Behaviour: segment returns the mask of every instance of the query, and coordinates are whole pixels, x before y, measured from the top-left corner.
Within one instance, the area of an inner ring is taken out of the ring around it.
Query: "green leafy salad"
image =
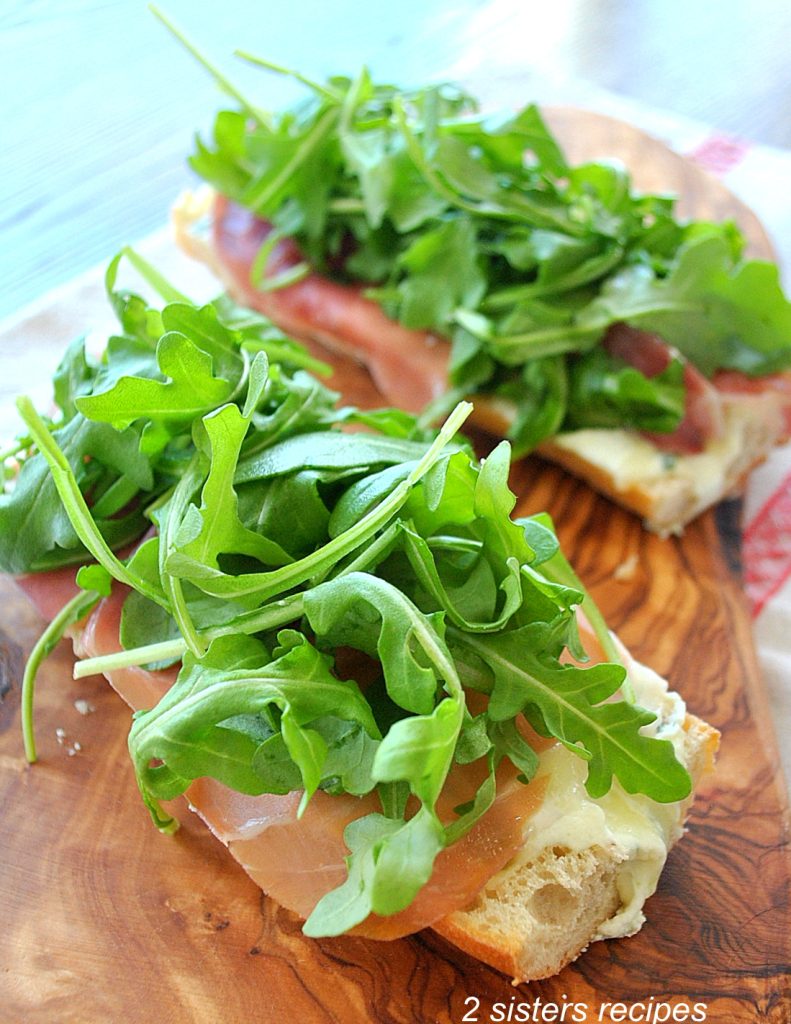
[[[733,223],[679,222],[671,196],[635,194],[627,171],[612,162],[570,166],[534,104],[503,116],[481,116],[472,97],[444,84],[410,91],[373,83],[368,73],[316,82],[243,52],[240,56],[267,69],[296,77],[306,88],[306,97],[292,108],[275,114],[243,96],[173,25],[169,26],[236,100],[236,107],[218,113],[211,139],[198,139],[190,166],[221,193],[275,225],[252,271],[262,288],[285,286],[313,268],[337,280],[364,284],[389,316],[410,328],[425,329],[449,338],[451,345],[449,393],[429,413],[446,413],[460,398],[478,393],[499,396],[516,410],[509,436],[518,455],[563,430],[590,427],[621,427],[668,433],[678,428],[686,407],[682,360],[674,357],[663,372],[649,378],[600,345],[607,329],[618,321],[656,332],[708,377],[725,368],[758,377],[791,367],[791,310],[773,263],[742,260],[744,238]],[[275,242],[286,235],[297,239],[305,261],[277,280],[262,281],[260,273]]]
[[[390,915],[406,907],[430,877],[437,853],[463,836],[494,802],[498,764],[508,758],[528,783],[539,760],[517,725],[518,715],[586,761],[588,794],[601,797],[613,783],[661,802],[679,801],[690,792],[690,779],[668,742],[642,733],[655,716],[635,704],[611,637],[561,552],[551,522],[544,514],[514,520],[507,441],[480,463],[457,432],[471,408],[460,403],[439,431],[426,432],[401,411],[338,408],[337,397],[313,376],[323,368],[260,317],[221,299],[198,308],[132,252],[130,258],[165,302],[159,307],[116,285],[120,256],[110,265],[106,285],[120,324],[99,361],[90,359],[81,340],[69,347],[55,376],[56,419],[42,418],[26,398],[18,403],[28,433],[17,442],[0,505],[0,569],[15,575],[74,565],[80,591],[52,623],[33,652],[22,687],[27,755],[35,759],[31,719],[35,668],[68,626],[79,621],[118,583],[131,588],[122,610],[119,652],[80,663],[78,676],[137,664],[158,669],[181,661],[178,679],[156,706],[135,713],[128,743],[141,793],[159,829],[176,827],[159,803],[182,794],[194,779],[209,776],[244,794],[303,792],[301,812],[319,788],[329,794],[377,794],[381,810],[353,820],[344,833],[349,850],[347,882],[321,899],[305,926],[310,935],[341,933],[373,913]],[[453,766],[478,761],[486,768],[478,791],[446,821],[436,805]],[[582,605],[612,660],[586,668],[574,616]],[[336,658],[339,649],[360,652],[372,677],[360,682]],[[576,662],[560,664],[565,650]]]

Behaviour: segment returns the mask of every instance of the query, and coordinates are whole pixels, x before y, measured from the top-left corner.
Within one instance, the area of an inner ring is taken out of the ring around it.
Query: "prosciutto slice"
[[[644,432],[654,445],[662,450],[679,454],[688,454],[702,451],[707,441],[721,435],[724,423],[722,402],[716,388],[689,361],[684,361],[685,411],[681,422],[673,433]],[[621,359],[647,377],[652,378],[664,371],[679,354],[656,334],[638,329],[623,323],[616,323],[609,328],[603,342],[605,349],[612,355]]]

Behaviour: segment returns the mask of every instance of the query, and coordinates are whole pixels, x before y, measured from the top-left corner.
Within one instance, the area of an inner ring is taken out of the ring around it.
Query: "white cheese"
[[[554,445],[605,471],[612,479],[617,491],[626,491],[633,486],[648,491],[654,483],[672,479],[685,482],[695,496],[695,508],[701,510],[722,497],[724,481],[731,479],[746,456],[751,454],[753,442],[748,439],[756,419],[754,404],[732,402],[724,407],[725,424],[721,436],[710,440],[701,453],[679,455],[663,452],[636,432],[614,429],[586,429],[560,434],[552,439]],[[776,412],[771,401],[764,413],[771,416]]]
[[[644,923],[643,904],[655,890],[670,847],[682,830],[683,809],[681,803],[659,804],[640,794],[630,795],[615,781],[608,795],[597,799],[590,798],[585,790],[586,762],[561,745],[555,745],[541,754],[538,776],[547,776],[545,796],[539,809],[530,819],[525,832],[525,844],[519,855],[519,861],[529,862],[537,858],[543,849],[556,846],[576,851],[598,846],[612,850],[620,863],[617,880],[621,903],[613,916],[601,925],[595,939],[632,935]],[[668,691],[666,682],[650,669],[633,662],[628,667],[638,704],[656,713],[659,718],[644,731],[671,741],[679,754],[684,740],[683,725],[686,707],[679,696]]]

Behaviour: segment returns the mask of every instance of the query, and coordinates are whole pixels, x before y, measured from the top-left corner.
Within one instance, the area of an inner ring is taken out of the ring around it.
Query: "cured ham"
[[[75,581],[75,566],[66,566],[43,573],[33,573],[16,577],[16,584],[27,596],[45,620],[51,621],[68,602],[80,591]]]
[[[343,882],[346,876],[344,830],[349,821],[382,809],[375,794],[359,797],[316,792],[301,819],[296,816],[302,793],[250,796],[234,792],[211,778],[194,781],[185,794],[191,806],[259,886],[278,903],[306,919],[320,898]],[[505,762],[499,767],[496,802],[467,835],[439,854],[432,877],[407,909],[389,917],[371,916],[354,930],[354,934],[379,939],[391,939],[413,933],[470,904],[486,882],[509,862],[521,846],[527,819],[540,807],[544,783],[539,779],[525,785],[519,781],[514,766]],[[111,596],[101,601],[86,621],[81,632],[75,638],[75,651],[82,657],[97,657],[119,651],[120,616],[128,588],[115,584]],[[107,673],[112,688],[134,709],[153,707],[174,682],[178,668],[155,672],[132,666]],[[65,569],[17,581],[43,613],[52,616],[75,591],[74,569]],[[437,808],[444,821],[452,821],[454,808],[471,799],[483,779],[481,763],[454,767]],[[538,749],[553,745],[531,733],[530,739]]]
[[[644,432],[646,436],[661,450],[682,454],[696,453],[703,450],[708,440],[720,436],[723,428],[723,411],[721,401],[716,389],[692,364],[685,360],[683,376],[685,391],[685,409],[682,421],[673,433]],[[678,353],[654,333],[640,330],[624,323],[617,323],[608,329],[603,342],[605,349],[612,355],[621,359],[647,377],[652,378],[664,371]]]

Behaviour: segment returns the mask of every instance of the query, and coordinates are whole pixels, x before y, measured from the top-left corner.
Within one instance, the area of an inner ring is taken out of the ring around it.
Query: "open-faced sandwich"
[[[385,400],[433,420],[463,398],[474,399],[477,424],[509,438],[518,456],[532,450],[566,467],[644,518],[648,527],[662,534],[676,533],[703,509],[740,490],[749,471],[790,434],[791,420],[791,309],[772,263],[743,260],[743,237],[733,223],[681,222],[670,196],[636,194],[626,170],[609,162],[570,166],[535,105],[503,116],[481,116],[469,96],[444,85],[409,91],[376,84],[365,73],[316,84],[299,75],[307,97],[291,109],[271,115],[237,93],[238,108],[219,113],[211,141],[199,141],[190,165],[212,187],[180,199],[173,214],[182,247],[213,267],[231,293],[298,338],[311,339],[363,361]]]
[[[121,325],[98,363],[87,358],[82,341],[70,347],[55,377],[56,417],[44,420],[26,399],[18,403],[28,433],[18,441],[17,468],[0,499],[0,567],[15,576],[51,620],[24,674],[23,709],[28,756],[35,760],[31,714],[36,666],[58,638],[69,632],[81,659],[76,674],[103,672],[135,711],[128,744],[143,800],[163,832],[176,826],[164,803],[182,794],[263,890],[305,920],[308,935],[356,934],[384,940],[429,927],[520,981],[554,974],[593,941],[637,931],[671,845],[681,836],[694,785],[711,761],[717,737],[654,672],[636,663],[612,636],[565,559],[546,515],[513,520],[507,441],[480,462],[457,432],[470,410],[461,402],[438,432],[397,411],[344,409],[310,371],[321,368],[262,318],[223,299],[198,309],[137,257],[132,258],[166,301],[162,309],[116,287],[117,259],[110,267],[107,286]]]

